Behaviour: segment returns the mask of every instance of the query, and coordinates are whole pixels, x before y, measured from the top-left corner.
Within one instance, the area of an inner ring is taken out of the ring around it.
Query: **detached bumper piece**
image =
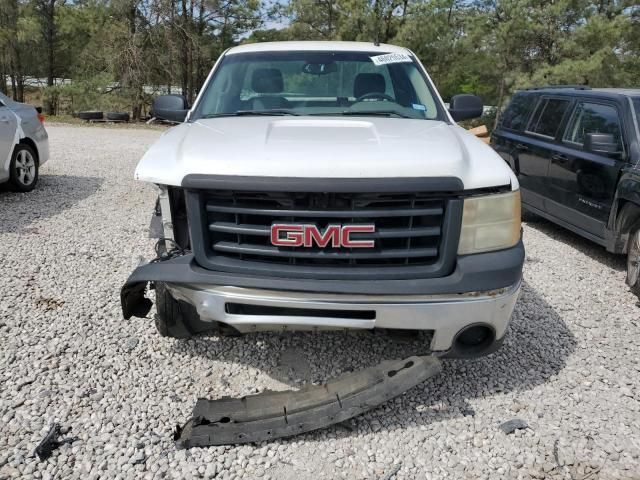
[[[344,375],[319,386],[308,386],[298,391],[268,392],[241,398],[224,397],[217,400],[198,399],[191,418],[184,427],[176,431],[176,440],[178,448],[186,448],[259,442],[304,433],[339,423],[363,413],[401,394],[440,372],[442,367],[438,359],[428,356],[415,356],[402,360],[386,361],[375,367]]]

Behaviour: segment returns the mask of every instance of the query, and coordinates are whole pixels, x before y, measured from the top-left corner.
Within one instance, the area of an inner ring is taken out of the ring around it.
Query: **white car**
[[[144,296],[149,281],[156,290],[156,325],[163,336],[183,337],[214,329],[237,332],[304,329],[401,329],[433,331],[430,347],[436,354],[463,357],[490,353],[501,345],[520,289],[524,250],[521,239],[519,183],[507,164],[489,147],[457,125],[457,121],[481,115],[483,102],[473,95],[454,95],[447,110],[423,66],[411,51],[396,46],[343,42],[286,42],[244,45],[228,49],[216,63],[194,105],[187,111],[180,96],[161,99],[163,118],[185,121],[167,132],[148,150],[136,169],[135,178],[158,185],[159,258],[135,270],[120,292],[124,317],[147,315],[152,302]]]
[[[49,154],[48,136],[43,124],[43,118],[34,107],[13,101],[8,97],[0,93],[0,184],[8,182],[12,189],[23,192],[30,191],[35,187],[38,180],[40,166],[48,160]]]

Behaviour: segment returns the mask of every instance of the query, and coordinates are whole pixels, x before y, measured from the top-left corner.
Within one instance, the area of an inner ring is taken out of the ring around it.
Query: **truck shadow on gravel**
[[[544,382],[562,370],[576,346],[576,340],[562,318],[536,291],[525,282],[513,316],[507,339],[499,351],[489,356],[471,360],[444,360],[442,373],[382,406],[352,421],[360,431],[402,428],[415,423],[425,424],[458,416],[476,415],[468,400],[510,392],[525,392]],[[265,375],[281,384],[276,389],[298,388],[307,382],[323,382],[342,373],[375,365],[384,360],[428,353],[429,336],[423,333],[414,341],[401,343],[380,333],[362,332],[323,332],[319,333],[256,334],[235,338],[199,338],[173,343],[177,353],[201,357],[232,366],[229,375],[220,377],[210,376],[205,381],[211,385],[209,399],[231,394],[223,388],[234,384],[233,392],[255,393],[254,387],[259,378],[250,376],[246,367],[257,370],[259,376]],[[350,435],[348,425],[330,427],[338,434]],[[259,385],[269,384],[268,379],[260,378]]]
[[[528,213],[525,221],[527,226],[536,230],[546,235],[555,240],[577,249],[594,260],[614,270],[622,272],[626,271],[626,256],[607,252],[605,248],[581,236],[542,217]]]
[[[56,215],[94,194],[103,183],[103,179],[96,177],[84,177],[68,175],[45,175],[40,176],[38,183],[33,191],[25,193],[18,193],[10,191],[5,185],[0,185],[0,233],[8,233],[45,234],[32,225],[36,221]]]

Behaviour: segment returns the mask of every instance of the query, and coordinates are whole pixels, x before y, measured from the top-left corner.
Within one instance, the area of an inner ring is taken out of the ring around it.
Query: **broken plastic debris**
[[[344,421],[361,414],[405,392],[441,371],[440,360],[429,356],[415,356],[402,360],[386,361],[377,366],[344,375],[318,386],[310,385],[298,391],[264,392],[260,394],[238,398],[224,397],[216,400],[198,399],[190,420],[182,427],[177,428],[174,438],[179,448],[185,448],[257,442],[295,435],[327,427]]]
[[[516,418],[503,423],[498,427],[506,434],[510,434],[519,429],[525,429],[529,427],[526,421],[521,419]]]
[[[78,439],[76,437],[57,440],[61,433],[61,426],[55,422],[51,427],[46,435],[36,448],[35,452],[40,460],[44,460],[50,457],[53,451],[53,450],[66,443],[71,443]]]

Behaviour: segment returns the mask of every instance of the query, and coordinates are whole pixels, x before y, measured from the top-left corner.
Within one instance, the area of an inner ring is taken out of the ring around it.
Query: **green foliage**
[[[589,84],[594,87],[636,86],[640,75],[640,6],[631,0],[428,0],[336,0],[332,1],[290,0],[288,11],[292,24],[284,31],[292,38],[312,38],[372,41],[377,37],[384,41],[410,48],[423,62],[446,100],[456,93],[474,93],[480,95],[487,104],[501,107],[511,93],[517,89],[534,85],[559,84]],[[333,13],[332,28],[328,28],[327,19],[329,10]]]
[[[131,100],[130,96],[114,85],[109,74],[101,74],[89,78],[85,78],[65,84],[42,88],[43,101],[54,100],[59,106],[59,112],[71,114],[80,111],[91,110],[114,111],[128,111]]]
[[[30,78],[42,79],[40,97],[51,110],[61,114],[86,109],[127,110],[141,116],[154,93],[163,91],[182,92],[193,100],[217,57],[227,48],[238,43],[289,40],[341,40],[392,43],[410,48],[424,63],[446,101],[456,93],[476,93],[488,104],[500,108],[515,89],[544,84],[589,84],[594,87],[636,86],[640,75],[640,5],[632,0],[283,0],[227,0],[223,3],[213,0],[0,0],[0,74],[13,80],[16,99],[24,94],[24,82]],[[280,28],[259,28],[273,23],[287,26]],[[493,123],[493,116],[482,120]]]
[[[141,116],[150,102],[153,91],[181,91],[192,100],[221,52],[235,44],[248,32],[260,26],[263,10],[259,0],[217,2],[210,0],[0,0],[0,77],[8,76],[16,86],[37,79],[42,86],[40,96],[50,113],[64,114],[88,108],[117,109],[133,112],[134,117]],[[18,99],[24,99],[24,86],[10,93]]]

